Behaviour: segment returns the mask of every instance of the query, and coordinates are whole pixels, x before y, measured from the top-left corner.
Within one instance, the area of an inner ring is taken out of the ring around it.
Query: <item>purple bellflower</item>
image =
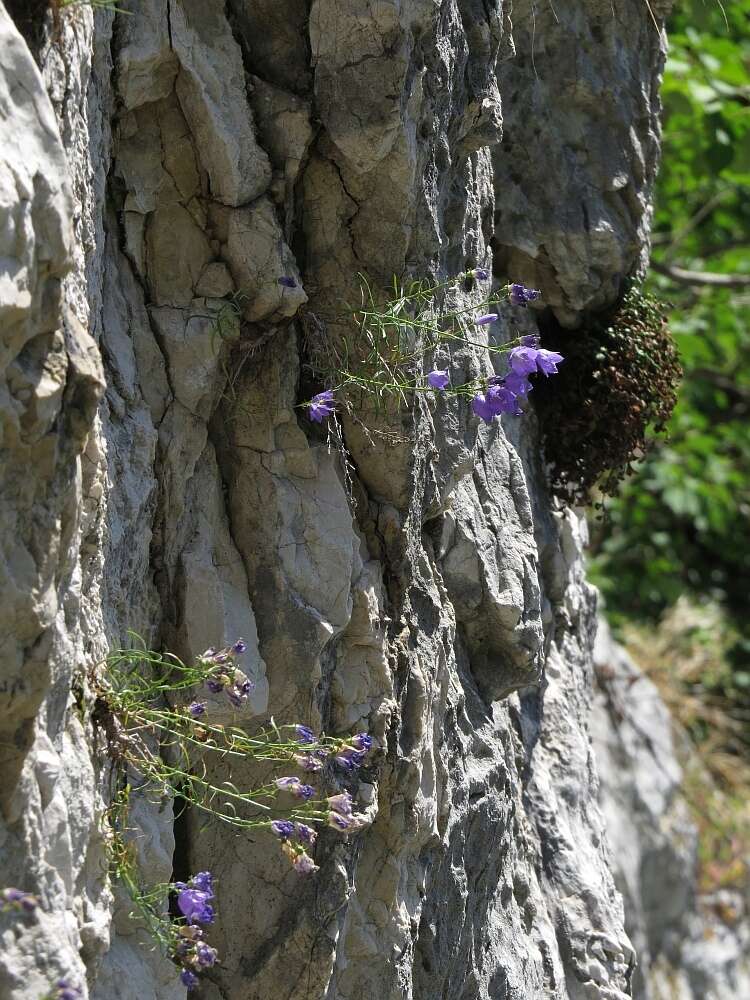
[[[544,349],[539,349],[537,353],[537,368],[547,376],[557,373],[557,365],[564,360],[562,355],[556,352],[549,351]]]
[[[336,812],[346,816],[351,816],[352,812],[352,806],[353,802],[351,794],[347,791],[327,798],[330,808]]]
[[[270,825],[273,832],[276,836],[283,840],[287,839],[293,835],[295,831],[294,823],[284,820],[273,820]]]
[[[214,908],[207,902],[214,894],[194,889],[187,888],[178,892],[177,904],[180,911],[190,924],[197,923],[211,924],[214,919]]]
[[[529,288],[519,283],[513,283],[510,285],[509,296],[510,301],[513,305],[526,307],[528,303],[534,301],[540,297],[541,291]]]
[[[515,348],[510,352],[509,361],[512,370],[519,375],[528,375],[536,371],[537,367],[537,358],[538,352],[535,348],[520,346]]]
[[[350,827],[351,823],[350,819],[335,811],[331,811],[328,815],[328,825],[333,828],[339,830],[346,830]]]
[[[241,670],[235,670],[234,675],[234,684],[226,689],[227,696],[231,704],[237,708],[241,707],[247,700],[254,687],[253,683]]]
[[[316,741],[316,737],[313,731],[309,727],[302,725],[297,725],[295,728],[295,737],[298,742],[303,743],[313,743]]]
[[[474,322],[478,325],[488,325],[494,322],[498,319],[498,315],[494,313],[487,313],[489,314],[484,314],[476,318]]]
[[[516,415],[520,415],[522,411],[518,403],[516,395],[508,388],[504,386],[493,386],[488,389],[486,395],[496,413],[507,413]]]
[[[300,843],[311,846],[314,846],[317,839],[317,834],[314,829],[302,823],[296,823],[296,830],[297,838]]]
[[[472,409],[474,413],[487,423],[491,423],[496,415],[494,408],[488,400],[486,395],[482,393],[478,393],[472,400]]]
[[[286,776],[275,779],[275,783],[278,788],[283,791],[292,791],[296,786],[300,784],[300,779],[296,776]]]
[[[517,375],[527,375],[537,371],[543,372],[546,376],[557,373],[557,365],[564,360],[563,356],[556,352],[524,346],[513,348],[508,359],[512,369]]]
[[[180,975],[180,980],[185,987],[189,990],[197,986],[199,981],[195,973],[188,969],[183,969]]]
[[[369,734],[362,732],[355,735],[351,740],[351,744],[357,751],[366,753],[371,749],[373,742],[372,738]]]
[[[296,288],[297,284],[296,280],[290,276],[282,276],[278,278],[278,284],[284,287],[289,288]]]
[[[432,370],[427,376],[428,384],[434,389],[439,390],[443,390],[449,385],[449,376],[447,370]]]
[[[315,795],[315,790],[312,786],[301,783],[298,777],[293,776],[276,779],[275,783],[280,790],[285,791],[300,799],[307,800],[311,798]]]
[[[350,747],[345,747],[335,758],[336,763],[348,771],[354,770],[361,765],[366,755],[364,752],[358,751]]]
[[[218,955],[217,950],[208,945],[204,942],[198,942],[196,946],[196,955],[199,965],[206,968],[212,967],[216,963]]]
[[[309,416],[311,420],[320,423],[334,412],[335,408],[335,403],[333,397],[333,390],[327,390],[314,396],[309,404]]]
[[[516,396],[526,396],[532,387],[527,375],[522,375],[512,370],[509,371],[504,380],[504,387]]]
[[[511,413],[517,416],[521,411],[517,399],[513,392],[502,385],[495,384],[488,387],[485,393],[480,393],[475,396],[472,402],[472,408],[475,414],[488,424],[497,416],[502,413]]]
[[[208,870],[195,874],[190,881],[190,886],[202,892],[204,892],[213,896],[213,876]]]
[[[315,773],[321,771],[323,767],[322,761],[317,757],[311,754],[295,754],[294,757],[296,762],[301,769],[309,773]]]
[[[313,860],[306,852],[302,851],[301,853],[297,854],[292,863],[295,870],[301,874],[310,874],[318,869]]]

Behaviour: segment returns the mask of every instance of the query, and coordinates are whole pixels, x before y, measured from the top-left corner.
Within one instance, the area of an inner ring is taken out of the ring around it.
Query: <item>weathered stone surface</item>
[[[676,757],[674,738],[685,739],[676,729],[653,684],[613,640],[605,623],[600,624],[595,650],[598,693],[592,718],[592,731],[602,779],[601,801],[607,823],[616,881],[625,903],[626,923],[639,959],[634,975],[634,995],[645,1000],[719,1000],[724,997],[743,996],[750,991],[750,937],[745,900],[740,892],[724,890],[711,895],[698,893],[696,882],[696,831],[681,793],[682,771]]]
[[[243,294],[243,313],[249,321],[279,321],[294,315],[307,298],[300,284],[298,268],[284,239],[281,227],[271,201],[267,198],[260,198],[250,207],[231,211],[227,217],[225,242],[221,250],[237,286]],[[297,283],[291,288],[279,284],[280,277],[289,277]]]
[[[75,225],[75,187],[50,100],[28,49],[0,3],[0,261],[0,622],[3,661],[0,670],[0,882],[38,894],[41,911],[14,921],[3,914],[0,996],[36,999],[62,974],[85,984],[86,963],[93,963],[105,948],[110,897],[101,874],[103,857],[98,829],[101,812],[98,775],[91,762],[86,730],[70,710],[72,676],[80,650],[81,583],[77,558],[82,535],[82,457],[104,384],[98,351],[77,310],[76,295],[68,295],[64,279],[77,260],[73,242],[84,227]]]
[[[656,91],[663,41],[640,0],[613,13],[609,0],[575,0],[556,15],[524,3],[416,0],[359,5],[289,0],[141,0],[131,17],[74,5],[48,26],[43,78],[0,3],[0,414],[2,441],[0,740],[0,883],[38,892],[43,906],[33,919],[0,915],[0,997],[37,1000],[63,975],[97,1000],[184,996],[172,964],[146,947],[123,894],[106,879],[102,817],[110,796],[109,770],[83,701],[75,708],[72,683],[135,630],[149,643],[187,658],[242,634],[249,645],[242,664],[256,688],[240,713],[209,697],[210,718],[243,726],[298,721],[336,733],[370,730],[378,747],[357,779],[330,776],[329,789],[349,786],[369,824],[349,840],[324,830],[316,849],[317,875],[301,882],[264,831],[244,833],[186,814],[175,831],[171,802],[141,802],[131,820],[143,878],[155,883],[207,867],[219,876],[218,919],[208,935],[222,956],[201,990],[209,1000],[435,1000],[617,1000],[684,979],[683,1000],[743,989],[742,933],[716,929],[713,941],[677,950],[668,893],[650,895],[641,869],[683,856],[643,827],[668,814],[675,830],[682,820],[669,804],[678,773],[667,763],[649,792],[649,763],[634,737],[622,749],[602,803],[611,820],[626,914],[612,878],[588,728],[596,599],[582,576],[582,523],[549,505],[533,414],[482,429],[463,401],[441,400],[373,420],[372,434],[349,417],[330,437],[307,420],[299,404],[311,394],[304,336],[344,333],[360,270],[385,295],[393,274],[447,276],[480,264],[542,284],[545,299],[565,323],[615,298],[622,276],[644,261],[657,150]],[[461,379],[490,373],[485,351],[469,345],[437,359]],[[536,330],[535,319],[502,308],[494,341]],[[249,784],[265,775],[244,763],[215,776]],[[638,805],[623,822],[618,797],[630,774]],[[453,293],[454,305],[471,307],[483,293],[468,283]],[[650,973],[638,980],[627,926]],[[616,737],[596,718],[605,762]]]
[[[616,12],[607,0],[583,0],[578,3],[537,5],[533,0],[514,0],[512,15],[516,57],[500,63],[498,82],[503,95],[504,137],[494,156],[498,197],[496,212],[497,268],[541,290],[562,323],[574,324],[584,311],[603,307],[618,294],[627,275],[642,273],[648,258],[651,194],[658,159],[659,131],[659,91],[651,83],[664,58],[664,40],[639,0],[626,0]],[[545,178],[543,164],[555,164],[553,182]]]
[[[181,71],[176,84],[177,94],[186,117],[189,121],[201,162],[209,177],[210,193],[213,198],[226,204],[237,206],[253,200],[265,190],[270,179],[270,168],[266,153],[257,144],[254,134],[252,115],[247,99],[241,53],[223,11],[219,6],[207,5],[201,0],[178,0],[169,10],[171,44],[180,61]]]
[[[46,649],[37,664],[38,682],[23,676],[24,652],[34,647],[55,616],[54,566],[40,573],[31,548],[30,525],[20,528],[34,502],[37,487],[29,487],[17,471],[9,483],[11,451],[20,449],[21,467],[27,464],[38,432],[45,408],[47,431],[60,408],[65,368],[59,363],[61,347],[59,300],[60,279],[70,266],[72,200],[65,172],[63,150],[55,131],[52,111],[24,44],[4,11],[0,16],[0,35],[8,68],[1,83],[2,139],[6,151],[0,167],[0,203],[3,221],[0,248],[2,263],[0,315],[3,325],[2,351],[3,545],[3,658],[7,666],[3,685],[2,738],[4,767],[15,777],[32,738],[34,720],[50,673],[45,669]],[[54,446],[39,450],[41,490],[55,474]],[[42,382],[40,394],[35,393],[35,383]]]

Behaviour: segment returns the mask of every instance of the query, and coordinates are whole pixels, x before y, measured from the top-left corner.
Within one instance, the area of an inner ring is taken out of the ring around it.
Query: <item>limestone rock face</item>
[[[623,0],[614,10],[609,0],[593,0],[563,5],[537,4],[532,0],[514,0],[513,10],[515,57],[502,62],[497,78],[503,95],[504,140],[493,152],[497,178],[496,235],[498,262],[529,285],[541,289],[561,323],[575,325],[584,311],[600,308],[617,296],[627,275],[643,272],[648,259],[648,237],[651,214],[651,191],[658,160],[658,89],[653,86],[653,73],[660,61],[660,38],[641,0]],[[545,178],[544,164],[553,165],[554,181]]]
[[[664,44],[643,3],[572,0],[555,17],[524,2],[388,0],[372,4],[287,0],[138,0],[129,16],[76,4],[52,14],[44,3],[4,8],[0,0],[0,402],[2,517],[0,524],[0,883],[36,893],[41,903],[35,915],[0,914],[0,999],[39,1000],[63,976],[95,1000],[182,997],[174,966],[153,949],[107,874],[104,814],[112,793],[110,767],[85,699],[85,672],[136,630],[149,644],[187,659],[242,634],[254,693],[239,724],[298,721],[337,734],[368,728],[379,747],[350,789],[371,823],[349,840],[324,832],[316,848],[317,875],[300,881],[265,834],[243,835],[188,814],[175,818],[170,802],[143,803],[131,818],[143,877],[153,883],[208,867],[219,877],[218,919],[210,933],[222,959],[200,987],[205,1000],[616,999],[631,996],[635,960],[610,864],[589,730],[596,600],[581,566],[582,523],[549,503],[534,412],[481,428],[463,403],[442,400],[362,424],[349,418],[327,438],[298,405],[314,391],[305,364],[316,335],[342,333],[361,271],[385,295],[393,274],[442,278],[481,265],[502,285],[510,278],[537,282],[563,323],[615,300],[622,277],[643,265],[658,141],[656,94]],[[446,361],[467,378],[485,372],[486,352],[467,344]],[[537,324],[507,307],[496,326],[499,341]],[[482,294],[468,283],[454,291],[456,305],[470,307]]]
[[[716,1000],[750,993],[750,930],[746,899],[736,890],[723,889],[708,895],[696,889],[696,832],[680,790],[682,774],[676,755],[674,726],[655,688],[613,639],[602,621],[594,648],[598,690],[592,715],[592,733],[601,775],[601,802],[608,828],[616,883],[624,898],[627,928],[640,958],[634,977],[634,995],[646,1000],[660,1000],[665,997],[677,1000]]]

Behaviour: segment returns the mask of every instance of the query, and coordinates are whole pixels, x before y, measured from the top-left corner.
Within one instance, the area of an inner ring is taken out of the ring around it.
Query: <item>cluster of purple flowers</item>
[[[326,748],[319,748],[313,751],[302,753],[294,753],[294,759],[301,770],[310,773],[315,773],[322,770],[326,761],[332,752]]]
[[[61,978],[57,980],[52,991],[45,996],[44,1000],[83,1000],[83,992],[81,988],[74,986],[65,978]]]
[[[353,771],[361,765],[372,746],[372,738],[366,733],[358,733],[347,742],[342,743],[336,750],[322,747],[302,753],[295,753],[294,758],[299,767],[304,771],[310,773],[316,773],[323,769],[325,761],[333,754],[335,763],[348,771]],[[303,729],[311,736],[313,740],[298,738],[299,742],[312,742],[315,738],[309,729],[297,726],[297,730]],[[290,781],[293,779],[279,779],[285,781]]]
[[[335,829],[342,831],[349,831],[357,828],[358,822],[354,816],[352,810],[353,804],[352,795],[347,791],[328,797],[327,801],[330,808],[328,815],[328,825]]]
[[[309,416],[311,420],[320,423],[334,412],[335,408],[334,394],[332,390],[326,390],[314,396],[310,402],[309,407]]]
[[[189,989],[199,984],[197,974],[214,965],[217,960],[217,951],[203,940],[203,930],[198,924],[211,924],[215,917],[214,909],[210,902],[214,897],[213,886],[213,877],[209,871],[196,873],[187,883],[178,882],[173,885],[177,895],[177,907],[187,922],[178,929],[179,940],[173,956],[174,960],[183,967],[180,975],[181,983]]]
[[[373,745],[372,737],[363,731],[331,748],[322,747],[303,753],[295,753],[294,758],[303,771],[316,772],[322,770],[325,760],[334,754],[334,761],[349,772],[360,766]],[[297,872],[305,874],[315,871],[317,867],[307,852],[307,848],[314,846],[317,835],[313,829],[305,824],[284,819],[278,819],[270,823],[271,830],[280,839],[283,852]],[[352,832],[362,825],[361,820],[352,814],[352,797],[348,790],[326,798],[328,826],[343,832]],[[285,776],[275,780],[276,788],[306,802],[315,795],[315,789],[296,776]],[[297,742],[310,745],[318,740],[315,734],[306,726],[296,725],[295,732]]]
[[[532,387],[528,376],[538,371],[546,375],[556,374],[557,366],[563,359],[562,355],[540,348],[537,336],[521,337],[521,344],[510,352],[509,360],[510,368],[504,377],[495,376],[489,379],[485,390],[477,393],[472,400],[472,411],[488,424],[503,412],[519,416],[522,412],[519,400],[527,396]],[[329,389],[315,395],[308,405],[309,418],[320,424],[335,411],[334,390]],[[511,304],[525,308],[540,297],[541,292],[518,283],[512,283],[505,287]],[[445,391],[451,383],[447,369],[435,369],[427,374],[427,383],[434,390]],[[489,325],[499,318],[498,313],[486,313],[475,317],[474,323],[479,326]],[[481,280],[489,280],[490,274],[486,268],[475,268],[464,275]]]
[[[487,423],[491,423],[493,419],[503,413],[521,415],[520,399],[526,397],[533,387],[529,379],[529,375],[540,372],[547,376],[557,373],[557,365],[564,360],[561,354],[540,348],[538,338],[534,336],[522,337],[520,345],[512,349],[509,355],[509,369],[505,376],[494,376],[489,379],[486,390],[477,394],[472,401],[473,412]]]
[[[539,290],[528,288],[519,283],[512,283],[508,286],[509,298],[510,302],[514,305],[526,308],[529,302],[533,302],[539,298],[541,294]]]
[[[352,771],[360,767],[372,746],[372,738],[366,733],[358,733],[346,744],[339,750],[335,757],[335,762],[347,771]]]
[[[235,661],[237,657],[246,651],[247,645],[244,640],[238,639],[234,644],[217,651],[212,646],[199,657],[199,662],[210,669],[205,683],[211,693],[225,692],[233,707],[240,708],[246,701],[254,686],[245,673],[237,667]],[[205,713],[205,702],[193,702],[187,709],[194,718],[199,718]]]
[[[521,415],[520,399],[525,398],[533,387],[528,376],[538,371],[548,376],[557,372],[557,366],[563,359],[562,355],[539,348],[539,338],[534,335],[521,338],[520,345],[511,350],[508,358],[509,369],[505,376],[494,376],[488,380],[486,389],[476,394],[472,400],[472,411],[488,424],[502,413]],[[508,285],[509,299],[513,305],[524,307],[540,297],[540,292],[517,283]],[[435,369],[427,375],[427,381],[431,388],[439,391],[447,389],[450,380],[447,370]],[[486,313],[475,318],[475,323],[481,326],[491,324],[499,318],[496,313]]]
[[[318,869],[312,858],[307,852],[306,848],[314,846],[317,839],[317,834],[312,828],[302,823],[296,823],[286,820],[276,820],[271,822],[271,831],[280,839],[282,852],[289,860],[296,871],[301,874],[310,874]]]
[[[15,911],[25,913],[34,913],[39,904],[37,897],[25,891],[14,888],[7,888],[0,893],[0,911],[6,912],[11,911]]]
[[[177,904],[178,908],[189,924],[199,923],[210,924],[214,918],[214,911],[209,901],[214,898],[212,875],[208,872],[200,872],[191,878],[188,883],[180,882],[175,883],[174,887],[177,893]]]

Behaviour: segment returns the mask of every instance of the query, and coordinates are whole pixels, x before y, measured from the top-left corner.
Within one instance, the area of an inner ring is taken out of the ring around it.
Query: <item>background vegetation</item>
[[[607,501],[605,519],[592,522],[594,575],[605,596],[609,616],[621,636],[659,684],[695,742],[724,795],[719,804],[702,802],[699,812],[711,839],[711,863],[722,857],[714,882],[748,873],[737,857],[750,846],[750,822],[744,793],[744,820],[737,815],[738,788],[750,778],[750,386],[750,0],[732,0],[723,7],[715,0],[679,0],[669,21],[670,51],[664,82],[664,148],[656,201],[650,292],[671,304],[671,323],[685,367],[685,378],[666,439],[655,446],[615,500]]]

